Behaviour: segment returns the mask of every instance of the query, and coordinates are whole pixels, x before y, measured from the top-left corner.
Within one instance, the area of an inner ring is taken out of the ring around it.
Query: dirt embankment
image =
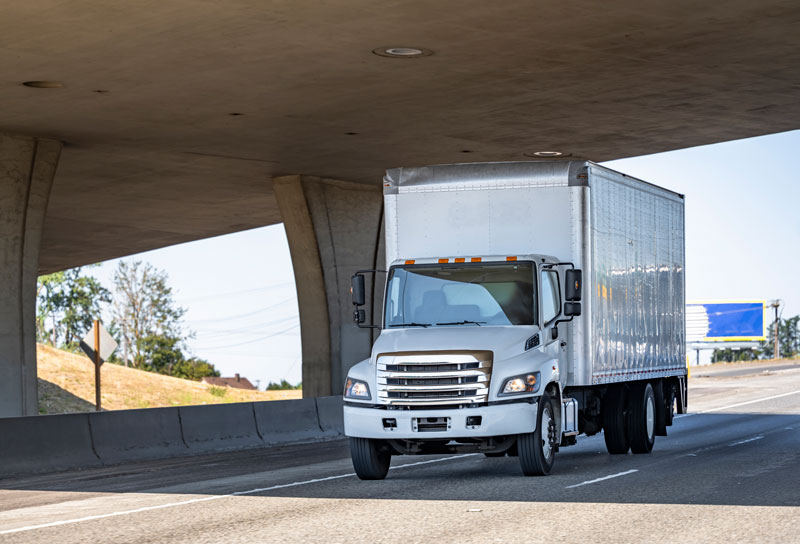
[[[107,363],[101,367],[102,404],[103,410],[117,410],[186,405],[278,400],[299,398],[303,395],[301,390],[273,391],[247,391],[224,387],[214,387],[198,382],[158,374]],[[39,388],[39,414],[51,414],[93,411],[95,395],[94,384],[94,367],[87,357],[39,344],[37,348]]]

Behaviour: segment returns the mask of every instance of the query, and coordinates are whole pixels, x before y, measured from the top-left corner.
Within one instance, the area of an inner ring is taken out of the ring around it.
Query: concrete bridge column
[[[301,321],[303,396],[308,397],[341,394],[346,373],[352,365],[368,357],[375,334],[373,330],[357,328],[352,321],[353,308],[350,296],[350,277],[359,269],[384,268],[382,233],[383,214],[381,189],[375,186],[307,176],[293,175],[273,178],[273,186],[286,231],[293,262]],[[377,285],[372,285],[368,278],[368,306],[374,309],[374,322],[380,321],[382,297],[374,294],[382,290],[384,276],[379,274]],[[380,304],[372,304],[373,297]]]
[[[36,307],[36,290],[41,233],[51,187],[62,145],[58,141],[0,134],[0,418],[38,414],[35,317]]]

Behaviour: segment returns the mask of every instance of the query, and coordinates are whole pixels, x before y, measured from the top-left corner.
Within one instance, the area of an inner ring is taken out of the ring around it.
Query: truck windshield
[[[535,321],[535,276],[532,263],[516,263],[445,265],[422,265],[392,268],[388,281],[385,328],[412,327],[425,327],[471,325],[532,325]]]

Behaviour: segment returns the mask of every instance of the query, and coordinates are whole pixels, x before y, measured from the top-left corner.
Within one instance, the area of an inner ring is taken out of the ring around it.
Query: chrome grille
[[[492,356],[490,352],[460,353],[441,352],[428,354],[387,354],[378,356],[377,367],[378,398],[380,403],[397,406],[434,406],[482,403],[487,401],[491,376]]]

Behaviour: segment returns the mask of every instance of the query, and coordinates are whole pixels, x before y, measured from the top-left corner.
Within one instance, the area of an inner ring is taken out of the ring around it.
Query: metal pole
[[[780,302],[776,300],[774,304],[775,314],[774,340],[774,358],[779,360],[780,356],[779,331],[778,310]]]
[[[100,369],[101,365],[100,356],[100,324],[99,320],[94,320],[94,332],[95,370],[96,409],[96,411],[101,411],[101,382]]]

